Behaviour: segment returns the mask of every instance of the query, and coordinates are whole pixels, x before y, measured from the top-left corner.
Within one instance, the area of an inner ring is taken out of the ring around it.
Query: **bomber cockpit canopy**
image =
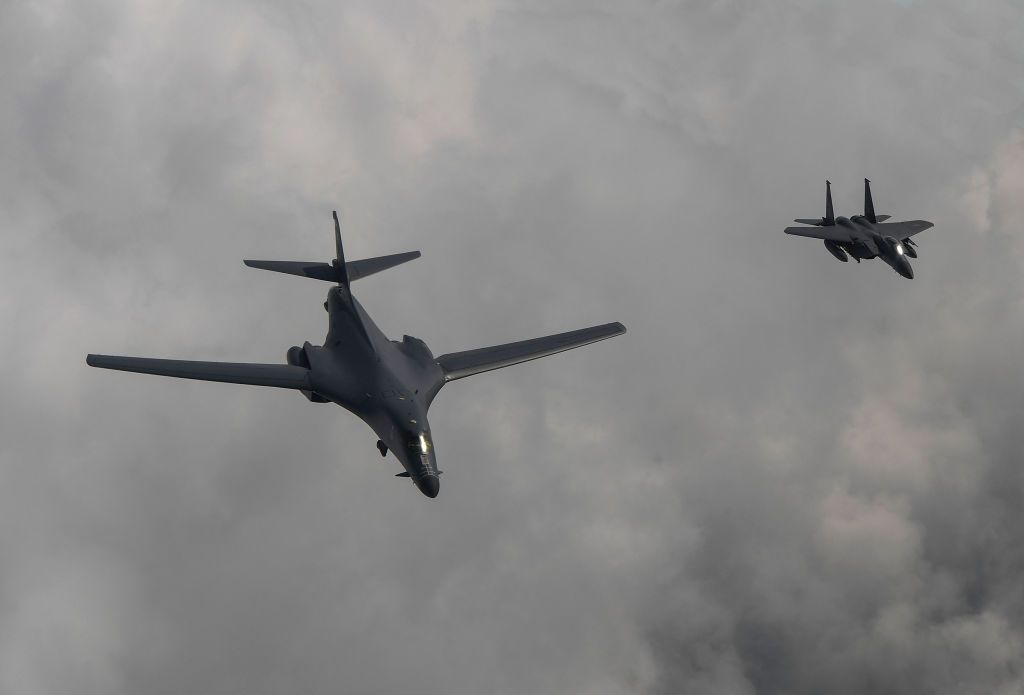
[[[406,438],[406,445],[413,454],[420,455],[425,455],[430,453],[434,447],[429,432],[424,431],[407,433]]]

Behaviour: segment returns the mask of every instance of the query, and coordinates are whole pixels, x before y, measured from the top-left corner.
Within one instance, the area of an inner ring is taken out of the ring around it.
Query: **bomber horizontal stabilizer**
[[[244,260],[246,266],[332,282],[341,282],[336,266],[327,263],[288,261]],[[349,281],[357,280],[421,257],[419,250],[347,262],[345,265]]]

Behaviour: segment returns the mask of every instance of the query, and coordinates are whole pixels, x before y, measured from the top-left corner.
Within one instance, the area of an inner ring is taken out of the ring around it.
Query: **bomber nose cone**
[[[434,498],[438,495],[439,489],[439,478],[435,475],[429,474],[424,476],[417,481],[417,486],[423,494],[430,498]]]

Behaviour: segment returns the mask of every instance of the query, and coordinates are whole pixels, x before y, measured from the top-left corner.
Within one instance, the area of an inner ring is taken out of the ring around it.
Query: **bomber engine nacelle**
[[[310,363],[307,355],[304,349],[298,346],[291,346],[286,353],[286,360],[289,365],[302,367],[310,370]]]
[[[301,367],[307,369],[311,368],[309,359],[304,348],[297,346],[291,346],[286,353],[286,360],[289,365]],[[309,401],[317,403],[324,403],[329,401],[315,392],[305,390],[300,391]]]
[[[431,365],[434,361],[434,356],[426,344],[422,339],[408,335],[404,335],[401,343],[398,343],[400,349],[418,362],[424,365]]]
[[[848,261],[848,256],[842,247],[841,247],[834,241],[827,239],[823,241],[826,248],[834,257],[844,263]]]

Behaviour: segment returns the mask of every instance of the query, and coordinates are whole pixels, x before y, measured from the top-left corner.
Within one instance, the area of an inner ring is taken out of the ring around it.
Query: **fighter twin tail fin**
[[[830,181],[826,180],[826,211],[825,216],[819,219],[814,219],[798,218],[793,221],[797,223],[818,226],[835,226],[835,221]]]
[[[825,226],[834,226],[835,223],[830,181],[826,180],[826,214],[821,223]]]
[[[864,181],[864,217],[873,224],[877,223],[879,221],[875,213],[870,187],[870,181],[865,178]]]
[[[826,184],[826,212],[825,216],[819,219],[798,218],[793,221],[801,224],[817,226],[835,226],[835,221],[830,183],[827,179]],[[889,215],[878,215],[875,213],[870,186],[870,181],[865,178],[865,189],[864,218],[874,224],[883,222],[891,218]]]

